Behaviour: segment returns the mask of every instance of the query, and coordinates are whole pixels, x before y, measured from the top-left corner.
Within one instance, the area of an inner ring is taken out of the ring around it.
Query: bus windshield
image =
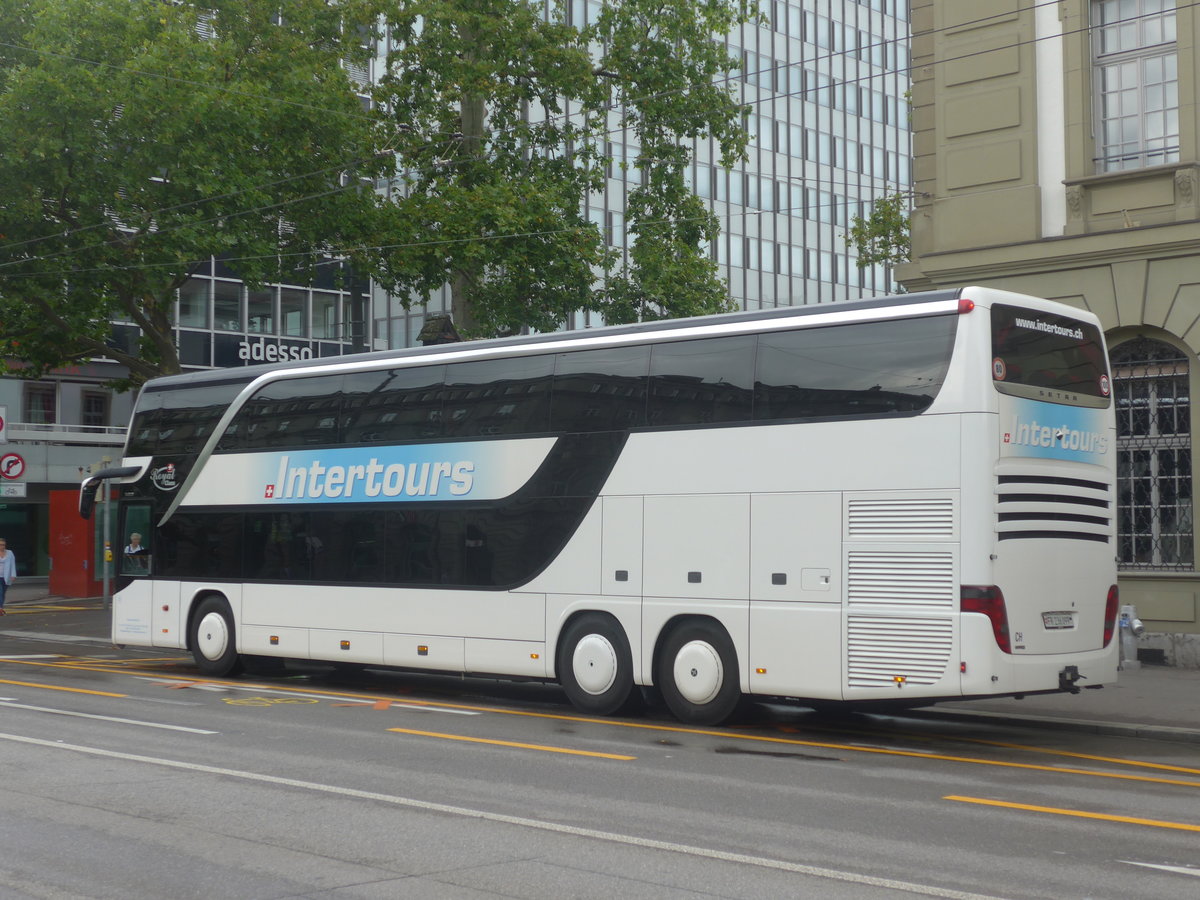
[[[991,308],[992,338],[992,375],[997,390],[1018,396],[1073,405],[1103,407],[1109,406],[1111,389],[1103,341],[1099,331],[1091,324],[1062,316],[1009,305],[997,304]]]

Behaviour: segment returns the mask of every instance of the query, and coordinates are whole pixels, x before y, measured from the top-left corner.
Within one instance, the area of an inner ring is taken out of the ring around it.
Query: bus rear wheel
[[[240,660],[236,650],[236,638],[232,612],[227,601],[223,597],[212,595],[201,600],[192,619],[190,644],[197,667],[205,674],[220,676],[233,674],[240,670]]]
[[[741,698],[736,651],[726,631],[714,623],[700,621],[685,623],[671,631],[664,643],[658,659],[657,684],[670,711],[682,722],[695,725],[715,725],[725,721],[738,709]]]
[[[633,670],[629,643],[619,623],[609,616],[591,612],[575,619],[564,632],[560,644],[558,669],[560,682],[571,703],[580,711],[595,715],[610,715],[623,711],[630,705],[633,692]]]

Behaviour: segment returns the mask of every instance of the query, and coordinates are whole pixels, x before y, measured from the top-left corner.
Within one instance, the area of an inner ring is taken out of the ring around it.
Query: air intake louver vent
[[[847,556],[847,598],[851,605],[869,605],[899,608],[926,607],[955,609],[956,591],[953,555],[949,552],[922,552],[850,551]]]
[[[1000,540],[1057,538],[1108,543],[1111,538],[1111,494],[1106,483],[1083,479],[1043,475],[1005,474],[998,477],[997,498],[997,531]]]
[[[936,684],[945,674],[951,656],[953,632],[951,620],[936,618],[910,618],[861,616],[851,615],[848,619],[848,686],[852,688],[875,688],[895,685],[900,682],[918,685]]]
[[[881,500],[849,500],[847,507],[847,533],[850,538],[886,537],[901,540],[916,536],[935,536],[952,537],[954,530],[954,507],[951,498],[931,498],[927,499]]]

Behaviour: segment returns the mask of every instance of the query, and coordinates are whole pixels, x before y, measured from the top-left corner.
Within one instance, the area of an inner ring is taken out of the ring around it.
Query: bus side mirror
[[[82,518],[89,519],[95,503],[95,496],[101,482],[108,479],[129,477],[139,475],[144,468],[140,466],[127,466],[105,469],[85,479],[81,484],[80,493],[79,510]]]
[[[98,481],[94,482],[89,478],[83,484],[80,489],[79,510],[81,517],[85,520],[90,519],[95,502],[95,495],[99,485]]]

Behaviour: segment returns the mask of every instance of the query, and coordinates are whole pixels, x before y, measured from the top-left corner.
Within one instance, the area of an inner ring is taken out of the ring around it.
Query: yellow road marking
[[[71,611],[87,611],[96,609],[100,607],[74,606],[38,606],[27,605],[15,608],[11,606],[5,607],[6,615],[24,615]]]
[[[268,707],[277,705],[296,704],[316,704],[320,702],[317,698],[287,697],[270,698],[266,697],[223,697],[221,701],[229,705],[259,707]]]
[[[883,732],[861,728],[844,728],[837,731],[841,733],[852,733],[878,739],[881,735],[892,738],[903,737],[907,739],[927,743],[943,741],[967,743],[1018,750],[1045,755],[1066,757],[1106,763],[1114,765],[1145,768],[1157,770],[1177,772],[1183,774],[1200,775],[1200,769],[1136,760],[1095,755],[1022,744],[969,737],[952,734],[943,734],[931,735],[908,732]],[[800,733],[796,725],[779,726],[780,731],[786,733]],[[830,731],[834,730],[824,727],[814,727],[809,729],[813,731]]]
[[[121,693],[115,693],[84,689],[66,687],[44,684],[0,679],[0,684],[28,687],[84,694],[117,698],[125,698],[129,696]]]
[[[66,661],[63,665],[70,666],[99,665],[123,668],[135,667],[148,664],[166,664],[186,661],[181,657],[141,658],[120,660],[116,659],[89,657],[81,657]]]
[[[969,797],[952,795],[942,798],[946,800],[996,807],[1121,823],[1195,832],[1200,832],[1200,825],[1142,818],[1049,807]]]
[[[1200,788],[1200,782],[1164,779],[1130,774],[1097,772],[1088,770],[950,755],[836,743],[784,738],[733,731],[719,731],[651,723],[617,722],[601,719],[510,710],[504,710],[509,715],[542,717],[550,719],[586,723],[619,725],[623,727],[738,739],[742,740],[854,752],[963,763],[1005,768],[1067,774]]]
[[[634,756],[612,754],[594,751],[589,751],[542,745],[507,741],[441,733],[397,728],[392,728],[387,730],[397,733],[473,743],[477,743],[523,749],[624,761],[636,760]]]
[[[1115,758],[1020,744],[971,738],[953,738],[958,740],[1009,749],[1015,749],[1047,755],[1101,762],[1118,765],[1176,772],[1185,774],[1200,775],[1200,769],[1144,761]]]

